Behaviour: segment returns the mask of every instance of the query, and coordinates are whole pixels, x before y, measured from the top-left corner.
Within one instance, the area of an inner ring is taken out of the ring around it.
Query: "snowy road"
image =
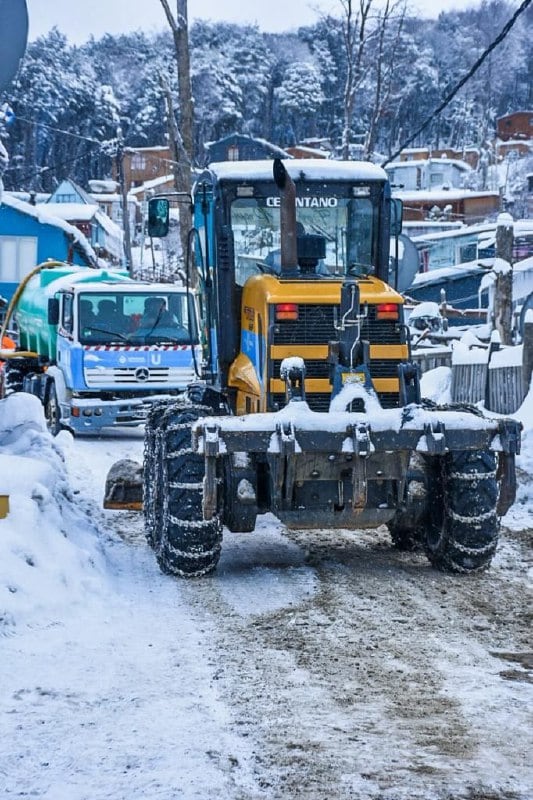
[[[478,577],[452,577],[433,571],[422,555],[393,551],[386,532],[289,532],[272,517],[262,518],[254,534],[226,535],[219,570],[209,579],[187,582],[161,576],[144,541],[140,514],[100,511],[106,470],[118,457],[141,457],[141,435],[124,432],[104,439],[72,440],[66,433],[60,436],[79,504],[102,544],[102,562],[83,599],[39,629],[0,640],[11,668],[2,670],[4,735],[0,747],[0,785],[6,797],[26,794],[51,800],[189,799],[282,800],[530,800],[533,795],[533,646],[530,636],[532,617],[527,573],[532,569],[532,533],[506,532],[491,571]]]

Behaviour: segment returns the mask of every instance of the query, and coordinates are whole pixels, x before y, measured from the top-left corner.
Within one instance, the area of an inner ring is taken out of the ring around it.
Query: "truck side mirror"
[[[170,204],[168,199],[155,197],[148,200],[148,235],[152,238],[162,238],[168,236],[170,216]]]
[[[60,311],[59,300],[56,298],[49,298],[48,303],[48,324],[55,326],[59,324]]]
[[[390,232],[391,236],[399,236],[402,230],[403,206],[402,200],[393,198],[391,200],[391,217]]]

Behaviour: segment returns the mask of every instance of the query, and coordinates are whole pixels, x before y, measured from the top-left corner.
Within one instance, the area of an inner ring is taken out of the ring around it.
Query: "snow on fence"
[[[451,348],[447,347],[435,347],[424,349],[413,349],[411,355],[413,361],[420,366],[420,372],[422,374],[432,369],[443,366],[451,367],[452,363],[452,353]]]
[[[488,367],[488,373],[486,405],[490,410],[503,414],[515,412],[520,406],[525,396],[523,392],[522,367],[523,345],[515,346],[494,352]]]
[[[484,403],[487,409],[502,414],[514,413],[521,405],[528,391],[531,380],[533,359],[533,318],[525,324],[523,345],[501,348],[493,344],[487,349],[473,336],[471,340],[463,343],[453,351],[452,360],[451,397],[453,402]]]

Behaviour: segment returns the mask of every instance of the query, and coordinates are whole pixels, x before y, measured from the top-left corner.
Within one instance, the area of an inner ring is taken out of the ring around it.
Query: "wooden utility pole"
[[[128,189],[125,178],[124,169],[124,144],[122,130],[119,126],[117,133],[117,152],[116,156],[117,160],[118,176],[121,194],[124,238],[124,247],[126,258],[126,267],[128,271],[133,276],[134,267],[132,257],[131,238],[130,221],[128,203]]]
[[[179,101],[178,126],[176,124],[170,92],[165,89],[166,100],[169,117],[170,142],[177,164],[175,168],[175,184],[177,192],[191,194],[192,178],[191,170],[193,158],[193,107],[190,71],[190,60],[188,34],[188,21],[187,0],[176,0],[176,17],[172,13],[168,0],[160,0],[173,36],[178,76],[178,91]],[[180,206],[180,233],[184,260],[186,255],[188,233],[192,225],[191,208],[183,202]]]
[[[496,275],[495,292],[493,315],[494,328],[499,332],[502,344],[507,345],[512,345],[512,301],[513,273],[512,266],[514,235],[513,220],[510,214],[504,213],[499,215],[497,222],[496,233],[495,259],[493,269]]]

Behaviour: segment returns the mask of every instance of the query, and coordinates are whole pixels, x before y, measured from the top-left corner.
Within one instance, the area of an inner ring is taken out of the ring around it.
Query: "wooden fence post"
[[[496,276],[494,306],[493,310],[494,318],[494,327],[499,332],[502,344],[507,345],[512,345],[512,288],[513,284],[512,257],[514,237],[513,220],[510,214],[503,213],[498,216],[496,231],[496,249],[493,270]]]
[[[529,310],[526,315],[523,331],[523,350],[522,365],[523,387],[524,399],[529,391],[533,370],[533,310]]]

